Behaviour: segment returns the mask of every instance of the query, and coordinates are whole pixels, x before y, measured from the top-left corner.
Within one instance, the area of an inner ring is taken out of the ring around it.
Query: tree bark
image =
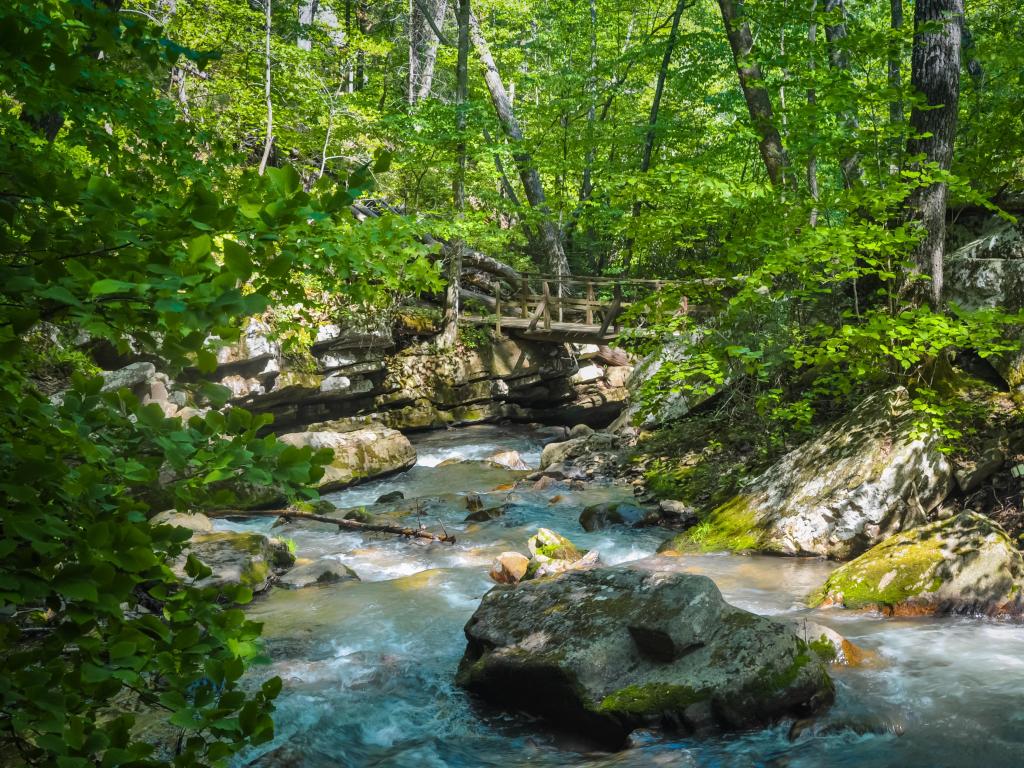
[[[896,136],[901,136],[905,117],[902,97],[898,95],[902,89],[902,56],[903,0],[890,0],[890,24],[892,37],[889,50],[887,68],[888,86],[895,93],[889,104],[889,123]],[[894,153],[896,159],[891,163],[890,172],[894,175],[898,173],[902,167],[902,161],[898,157],[902,149],[902,142],[900,141]]]
[[[443,40],[434,33],[429,43],[421,65],[420,86],[417,98],[421,100],[428,99],[432,91],[434,73],[438,49]],[[440,31],[443,26],[447,10],[447,0],[438,0],[434,23],[430,25],[432,30]]]
[[[466,103],[468,99],[468,66],[470,13],[470,0],[457,0],[456,17],[458,32],[456,74],[455,119],[458,139],[456,167],[453,182],[453,204],[459,218],[463,219],[465,204],[465,177],[467,162],[466,123]],[[460,288],[459,281],[462,269],[462,258],[463,246],[460,240],[450,246],[445,263],[447,283],[442,331],[438,339],[438,345],[442,348],[451,348],[458,340],[458,327]]]
[[[672,23],[662,60],[656,80],[655,89],[649,113],[647,130],[642,151],[640,170],[641,175],[648,173],[656,139],[656,128],[664,87],[678,35],[678,29],[682,13],[686,6],[686,0],[678,0],[672,18]],[[628,237],[626,246],[624,260],[624,269],[628,272],[632,259],[634,238]],[[638,218],[642,207],[640,200],[634,200],[632,207],[631,214],[634,224]]]
[[[265,80],[264,84],[266,109],[266,134],[264,150],[258,169],[258,173],[261,177],[265,172],[269,159],[274,139],[273,128],[273,109],[271,89],[272,66],[271,55],[272,9],[271,0],[264,0],[265,18]]]
[[[778,130],[774,124],[770,95],[765,87],[760,67],[753,58],[753,40],[749,26],[745,20],[743,0],[718,0],[721,13],[732,51],[741,87],[754,128],[760,138],[759,149],[771,183],[776,187],[787,183],[786,174],[789,164],[789,159]]]
[[[540,214],[539,241],[549,268],[555,275],[569,275],[569,266],[561,241],[561,234],[548,208],[539,173],[533,163],[531,155],[524,147],[524,138],[499,72],[475,15],[470,16],[471,35],[484,71],[485,82],[495,111],[505,133],[513,147],[513,155],[528,204]]]
[[[963,0],[917,0],[915,6],[911,77],[912,88],[926,100],[927,108],[914,107],[910,121],[911,136],[908,142],[908,155],[917,157],[916,168],[928,174],[927,165],[934,165],[941,171],[947,171],[951,166],[957,125]],[[933,309],[939,309],[942,299],[946,204],[948,191],[945,181],[932,181],[916,187],[909,198],[909,218],[923,226],[924,235],[915,251],[915,271],[930,277],[928,299]]]

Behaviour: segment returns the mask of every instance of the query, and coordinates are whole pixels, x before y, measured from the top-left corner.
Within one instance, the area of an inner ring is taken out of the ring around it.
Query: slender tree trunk
[[[957,124],[963,0],[917,0],[915,5],[911,79],[912,88],[926,100],[927,108],[913,108],[910,121],[911,137],[908,142],[908,155],[924,157],[915,164],[929,173],[924,164],[933,164],[944,171],[951,167]],[[934,181],[916,188],[909,198],[909,219],[920,222],[925,233],[915,252],[915,270],[930,277],[928,298],[933,308],[939,309],[942,299],[946,204],[948,190],[945,182]]]
[[[848,35],[847,24],[847,13],[844,0],[826,0],[825,12],[839,15],[838,23],[825,25],[825,32],[828,45],[830,66],[845,78],[849,78],[850,74],[849,54],[844,41]],[[861,181],[863,174],[860,164],[860,155],[853,146],[840,158],[840,166],[845,187],[850,188]],[[840,119],[844,126],[849,139],[854,139],[859,128],[859,121],[853,108],[844,110],[840,114]]]
[[[765,86],[760,68],[753,56],[753,40],[749,26],[745,20],[743,0],[718,0],[719,5],[735,62],[739,80],[754,128],[760,138],[759,149],[771,183],[775,186],[787,184],[786,174],[789,164],[789,158],[773,120],[773,113],[770,96]]]
[[[512,144],[514,158],[528,204],[541,215],[539,240],[550,270],[557,275],[569,275],[568,263],[561,241],[561,233],[552,218],[546,200],[540,176],[525,145],[523,134],[513,111],[509,97],[475,15],[470,16],[471,35],[483,68],[485,80],[496,114],[506,135]]]
[[[441,41],[435,32],[430,38],[427,49],[421,62],[420,83],[417,98],[420,101],[430,98],[437,55]],[[437,0],[436,11],[431,28],[439,31],[443,28],[447,9],[447,0]]]
[[[810,212],[809,223],[812,228],[816,226],[819,213],[816,204],[819,198],[819,190],[817,170],[817,159],[816,148],[812,145],[809,153],[807,169],[807,180],[809,192],[815,203]],[[807,38],[810,52],[809,69],[812,73],[816,70],[815,54],[817,38],[817,25],[815,16],[817,4],[817,0],[812,0],[810,11],[811,16],[809,21]],[[807,89],[807,102],[811,112],[813,129],[817,134],[816,97],[816,89],[812,86]]]
[[[417,48],[418,10],[415,0],[409,0],[408,13],[408,68],[407,103],[411,106],[415,104],[418,91],[417,84],[417,75],[418,57]]]
[[[903,100],[900,95],[902,88],[902,64],[903,50],[902,39],[903,17],[903,0],[890,0],[890,24],[892,35],[888,56],[887,68],[888,84],[894,95],[889,104],[889,123],[896,140],[890,170],[891,175],[897,175],[902,168],[902,157],[903,143],[901,139],[905,120]]]
[[[466,106],[468,99],[468,60],[470,41],[470,0],[456,0],[456,19],[458,31],[456,74],[455,116],[458,139],[456,167],[453,182],[453,204],[459,218],[463,217],[465,205],[465,176],[467,161],[466,126]],[[446,262],[447,284],[442,332],[437,344],[444,349],[454,345],[458,338],[459,301],[463,246],[461,240],[451,245]]]
[[[314,23],[318,9],[318,0],[304,0],[300,3],[298,20],[300,29],[297,44],[299,49],[307,51],[311,51],[311,40],[306,36]]]
[[[265,173],[274,140],[273,127],[273,109],[271,89],[272,81],[271,41],[272,21],[272,5],[271,0],[264,0],[265,16],[265,80],[266,124],[266,136],[263,154],[257,171],[261,176]]]
[[[678,37],[678,29],[682,13],[686,6],[686,0],[678,0],[673,14],[671,27],[656,80],[654,93],[648,117],[648,127],[642,149],[640,173],[645,175],[649,170],[656,139],[657,122],[666,79]],[[628,237],[624,257],[624,267],[627,272],[632,262],[634,238]],[[632,206],[631,216],[634,224],[638,218],[642,207],[640,200],[635,200]]]

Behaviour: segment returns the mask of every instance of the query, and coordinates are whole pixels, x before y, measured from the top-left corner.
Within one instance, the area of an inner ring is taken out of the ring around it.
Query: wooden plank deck
[[[608,327],[602,335],[602,325],[579,323],[551,321],[548,329],[543,324],[534,322],[534,328],[530,330],[531,318],[521,318],[501,317],[501,331],[521,338],[540,341],[578,343],[607,344],[615,340],[619,332]],[[476,325],[495,326],[495,318],[475,315],[462,315],[461,320]]]

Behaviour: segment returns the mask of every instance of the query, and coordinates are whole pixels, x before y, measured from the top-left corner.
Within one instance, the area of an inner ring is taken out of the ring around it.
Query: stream
[[[371,506],[380,495],[396,490],[421,501],[422,522],[433,531],[443,527],[459,537],[454,545],[344,532],[325,526],[304,524],[275,529],[273,534],[294,539],[299,557],[334,557],[353,568],[363,581],[291,591],[278,589],[252,606],[250,616],[263,623],[270,666],[257,669],[257,676],[280,675],[286,684],[278,703],[276,740],[242,757],[241,766],[262,755],[262,766],[426,766],[871,766],[1021,766],[1024,757],[1024,627],[979,619],[887,619],[867,614],[806,610],[802,599],[825,579],[834,564],[817,560],[717,554],[664,558],[667,567],[709,575],[732,604],[763,615],[808,616],[877,654],[877,662],[860,668],[835,668],[836,702],[811,731],[790,741],[788,723],[765,730],[702,740],[648,732],[635,732],[630,750],[605,754],[524,716],[498,712],[476,703],[452,682],[465,645],[462,628],[492,583],[486,574],[495,555],[507,550],[526,551],[526,540],[541,526],[554,529],[613,564],[652,555],[668,533],[663,529],[611,529],[585,534],[576,520],[583,507],[599,501],[632,499],[630,488],[610,486],[573,491],[564,488],[487,492],[525,475],[472,462],[502,450],[516,450],[531,467],[538,464],[542,435],[525,427],[478,426],[415,436],[419,464],[402,474],[327,496],[339,507]],[[488,506],[508,499],[507,515],[485,523],[466,523],[465,493],[483,493]],[[270,530],[268,519],[242,524],[219,521],[221,528]],[[416,512],[400,518],[405,525],[417,520]]]

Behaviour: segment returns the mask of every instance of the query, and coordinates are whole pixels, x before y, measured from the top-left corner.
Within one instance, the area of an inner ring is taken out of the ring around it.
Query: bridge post
[[[591,302],[594,302],[594,288],[592,280],[588,280],[587,285],[586,299],[588,303],[585,312],[585,321],[587,325],[593,325],[593,308]]]
[[[521,316],[524,320],[528,317],[528,303],[529,289],[528,278],[524,276],[521,278],[520,291],[520,310]]]
[[[551,294],[548,280],[544,279],[542,285],[544,313],[543,311],[544,325],[545,330],[551,330],[551,315],[550,308]]]
[[[502,310],[501,301],[501,286],[499,281],[495,280],[494,282],[495,290],[495,330],[497,338],[501,339],[502,335],[501,314]]]

